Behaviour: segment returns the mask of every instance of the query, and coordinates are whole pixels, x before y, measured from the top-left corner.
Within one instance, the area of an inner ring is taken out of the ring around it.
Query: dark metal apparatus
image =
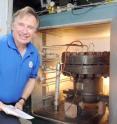
[[[109,76],[109,63],[110,53],[108,52],[69,52],[67,51],[62,53],[62,59],[63,67],[62,65],[63,74],[69,76],[73,77],[73,81],[74,85],[73,89],[69,89],[68,91],[65,90],[64,92],[67,96],[66,101],[68,101],[74,103],[79,107],[77,108],[83,108],[79,106],[80,101],[81,102],[86,103],[97,103],[100,101],[106,101],[108,104],[108,96],[104,96],[102,90],[102,82],[101,78],[102,76],[106,77]]]

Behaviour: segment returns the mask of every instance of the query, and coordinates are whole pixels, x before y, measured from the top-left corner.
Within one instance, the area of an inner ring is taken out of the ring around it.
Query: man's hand
[[[25,101],[22,99],[20,99],[15,105],[15,107],[21,110],[23,110],[23,105],[24,107]]]
[[[0,101],[0,111],[2,111],[4,106],[6,105]]]

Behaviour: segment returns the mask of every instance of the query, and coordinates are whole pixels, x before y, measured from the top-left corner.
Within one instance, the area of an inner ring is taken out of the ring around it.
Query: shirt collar
[[[13,49],[17,49],[13,36],[13,33],[12,32],[8,34],[8,46]]]

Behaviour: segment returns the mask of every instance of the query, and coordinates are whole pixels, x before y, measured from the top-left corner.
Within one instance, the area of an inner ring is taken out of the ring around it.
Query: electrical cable
[[[93,9],[95,9],[93,8],[97,6],[92,7],[88,8],[89,9],[85,11],[80,13],[75,13],[75,10],[74,9],[71,11],[73,15],[81,15],[87,13]],[[78,10],[78,12],[79,12],[79,11]]]
[[[67,47],[65,51],[64,64],[63,65],[62,72],[64,72],[66,61],[67,63],[67,52],[70,46],[74,45],[75,46],[83,48],[83,47],[87,47],[87,51],[88,50],[88,46],[87,45],[83,45],[83,43],[81,41],[77,40],[78,41],[73,41],[69,44],[65,44],[67,45]],[[79,44],[74,44],[75,42],[77,43],[81,43]],[[69,71],[69,73],[70,73],[70,72]]]

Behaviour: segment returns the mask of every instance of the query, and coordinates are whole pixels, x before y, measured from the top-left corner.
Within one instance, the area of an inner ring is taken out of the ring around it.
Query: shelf
[[[105,3],[93,6],[85,7],[81,9],[77,9],[75,10],[69,11],[53,14],[51,14],[39,16],[40,22],[40,29],[47,29],[54,28],[65,27],[72,26],[85,25],[96,24],[100,23],[111,22],[113,18],[114,17],[116,16],[117,6],[117,2],[112,2],[114,3],[103,4]]]

